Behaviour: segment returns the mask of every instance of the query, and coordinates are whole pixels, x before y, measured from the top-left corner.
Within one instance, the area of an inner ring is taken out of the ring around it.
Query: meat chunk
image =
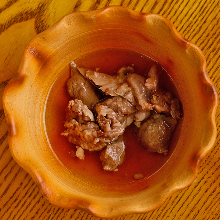
[[[166,154],[168,151],[168,145],[171,138],[173,132],[177,123],[177,121],[171,117],[166,117],[168,116],[156,114],[151,118],[146,121],[141,127],[139,131],[139,137],[142,144],[144,146],[151,152],[155,152],[162,153]]]
[[[107,107],[114,111],[114,113],[113,113],[118,121],[120,122],[123,128],[125,128],[131,124],[133,121],[135,111],[136,113],[136,108],[129,102],[125,99],[119,96],[114,97],[108,98],[103,101],[99,103],[95,106],[95,110],[98,116],[99,114],[100,116],[99,111],[102,109],[98,106],[106,106],[105,109]]]
[[[154,109],[159,113],[169,113],[170,111],[170,107],[171,101],[173,98],[172,94],[168,91],[166,91],[161,89],[159,90],[155,93],[154,93],[152,97],[151,102],[154,106]]]
[[[133,105],[136,105],[136,103],[133,92],[131,87],[129,87],[129,85],[125,82],[126,83],[122,83],[114,92],[116,96],[117,95],[123,97]]]
[[[151,91],[154,92],[158,89],[159,75],[158,77],[157,69],[156,65],[153,65],[148,73],[149,78],[146,79],[145,84],[146,88]]]
[[[114,96],[116,97],[111,97],[104,100],[97,104],[97,105],[101,104],[109,107],[119,115],[121,115],[132,114],[136,112],[136,107],[129,102],[124,98],[119,96]]]
[[[135,74],[129,74],[127,77],[127,81],[128,85],[132,88],[134,97],[136,101],[138,106],[137,106],[139,110],[145,110],[150,111],[148,110],[153,110],[153,106],[150,101],[152,94],[153,94],[157,91],[158,87],[159,78],[156,65],[153,65],[148,73],[149,79],[148,77],[145,81],[145,77],[139,75],[134,73]]]
[[[106,95],[115,96],[121,96],[133,104],[135,104],[135,100],[132,89],[126,82],[126,76],[129,74],[134,73],[134,69],[131,67],[123,67],[118,71],[117,75],[114,75],[114,76],[99,72],[90,70],[86,70],[86,77],[88,77],[93,83],[99,87],[99,89],[103,91]]]
[[[133,122],[133,113],[137,110],[130,103],[121,97],[113,97],[105,100],[95,105],[94,110],[96,114],[96,120],[97,124],[96,125],[93,113],[89,110],[87,106],[83,104],[81,100],[75,99],[70,101],[68,107],[67,116],[67,120],[65,124],[66,129],[63,133],[63,135],[68,137],[68,141],[87,150],[92,151],[100,150],[112,141],[116,140],[119,136],[123,134],[125,128]]]
[[[134,116],[134,123],[137,127],[141,127],[141,123],[149,117],[151,113],[149,112],[151,111],[149,111],[140,110],[136,112]]]
[[[86,77],[88,77],[94,84],[98,86],[100,90],[101,90],[107,95],[115,96],[116,94],[113,92],[124,82],[124,78],[125,77],[121,78],[118,76],[114,76],[103,73],[97,72],[98,71],[87,70],[86,73]]]
[[[87,105],[90,110],[91,110],[94,103],[98,102],[101,95],[100,91],[87,79],[80,73],[74,64],[71,64],[71,77],[68,81],[67,83],[68,91],[71,97],[75,98],[73,99],[78,99],[82,101],[85,105]]]
[[[75,119],[71,119],[70,121],[66,121],[64,125],[66,129],[62,134],[62,135],[67,137],[69,142],[81,147],[82,148],[86,150],[93,151],[98,151],[103,149],[106,145],[112,141],[113,140],[103,137],[103,133],[104,132],[100,131],[99,127],[96,123],[92,122],[87,122],[86,124],[82,124],[78,123]]]
[[[134,73],[134,69],[133,68],[128,66],[129,67],[122,67],[117,73],[117,75],[111,75],[103,73],[101,73],[97,71],[90,70],[86,70],[86,77],[87,77],[94,82],[95,85],[99,86],[102,91],[105,92],[106,95],[110,95],[115,96],[114,89],[118,88],[118,86],[119,86],[126,81],[126,75],[128,75],[130,73]]]
[[[86,105],[81,102],[83,101],[76,99],[72,100],[70,100],[67,108],[66,119],[68,120],[72,119],[76,119],[79,123],[83,123],[91,121],[94,121],[94,116],[92,112],[93,111],[90,111]]]
[[[67,120],[64,125],[67,129],[61,134],[68,138],[69,142],[81,147],[83,149],[85,149],[91,151],[95,151],[103,149],[106,145],[112,141],[112,140],[104,137],[103,133],[95,122],[94,116],[92,112],[89,110],[87,106],[83,104],[81,100],[75,99],[70,101],[69,102],[67,110]],[[80,149],[79,152],[81,152]]]
[[[137,108],[141,110],[151,110],[153,109],[153,105],[150,102],[151,92],[145,85],[145,79],[144,77],[134,73],[135,74],[129,74],[127,77],[127,81],[128,85],[132,88],[135,99],[137,103]]]
[[[165,90],[159,89],[158,91],[154,93],[152,97],[151,102],[154,105],[154,109],[159,113],[164,113],[168,115],[170,115],[175,119],[179,119],[181,114],[180,113],[180,107],[179,100],[176,98],[174,98],[171,92]]]
[[[116,170],[119,165],[123,163],[125,152],[125,146],[124,142],[122,138],[118,138],[120,139],[108,145],[107,146],[101,153],[100,159],[101,159],[103,167],[104,170],[108,171],[112,171]]]
[[[110,108],[108,106],[102,105],[98,104],[100,105],[96,105],[94,109],[97,115],[96,119],[100,127],[103,132],[104,137],[108,138],[112,138],[112,140],[116,139],[117,138],[124,133],[124,128],[117,118],[117,114]]]

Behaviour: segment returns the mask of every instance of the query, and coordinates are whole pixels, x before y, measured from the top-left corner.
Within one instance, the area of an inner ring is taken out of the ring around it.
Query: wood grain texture
[[[139,12],[152,13],[158,13],[171,20],[184,37],[197,45],[203,52],[207,61],[207,71],[217,90],[220,95],[220,0],[105,0],[56,0],[0,0],[0,46],[1,50],[0,55],[0,95],[2,96],[5,87],[10,79],[16,75],[24,50],[28,42],[35,36],[55,23],[65,15],[75,11],[84,11],[93,10],[111,5],[120,5],[128,7]],[[27,219],[40,219],[44,220],[55,219],[62,219],[97,220],[99,219],[85,212],[78,210],[63,209],[50,204],[41,194],[36,184],[32,179],[27,172],[22,169],[13,159],[9,150],[7,138],[7,126],[2,105],[2,100],[0,100],[0,219],[4,220]],[[152,212],[141,214],[137,214],[121,216],[113,219],[121,220],[126,219],[136,220],[153,219],[162,219],[175,220],[194,219],[199,220],[220,219],[220,141],[220,108],[218,107],[216,116],[218,133],[216,143],[213,149],[203,161],[200,167],[198,176],[191,186],[173,195],[158,209]]]

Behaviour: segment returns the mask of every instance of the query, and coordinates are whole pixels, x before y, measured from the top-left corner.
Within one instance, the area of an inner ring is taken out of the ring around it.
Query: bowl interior
[[[62,164],[75,175],[80,175],[88,178],[91,184],[100,185],[104,190],[108,190],[124,192],[132,192],[141,190],[149,186],[150,177],[161,169],[171,156],[179,139],[182,121],[179,124],[176,129],[169,147],[169,152],[167,155],[163,155],[156,153],[148,153],[144,147],[138,142],[138,129],[134,125],[126,129],[125,137],[126,153],[125,160],[117,172],[111,172],[103,171],[100,159],[99,160],[100,152],[85,152],[86,155],[84,160],[80,160],[76,157],[72,156],[71,152],[75,152],[74,145],[69,143],[66,137],[60,136],[64,129],[65,111],[67,105],[70,97],[67,91],[66,83],[70,75],[69,65],[68,64],[51,88],[47,102],[47,106],[45,114],[47,134],[51,148]],[[135,72],[142,75],[146,75],[150,68],[155,62],[145,55],[137,52],[123,49],[109,48],[107,49],[94,51],[77,58],[74,60],[77,65],[94,70],[98,67],[102,73],[115,74],[120,67],[124,66],[133,65]],[[171,78],[163,68],[160,68],[159,72],[160,76],[160,81],[161,87],[170,91],[177,97],[179,97],[178,92]],[[145,178],[140,181],[134,180],[134,175],[139,173],[143,174]],[[159,69],[161,65],[157,64]]]

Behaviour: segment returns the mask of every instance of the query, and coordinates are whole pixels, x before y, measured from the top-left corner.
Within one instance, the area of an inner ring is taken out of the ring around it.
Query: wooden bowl
[[[14,158],[20,166],[30,173],[39,186],[44,196],[53,204],[67,208],[77,208],[85,210],[99,217],[112,217],[124,214],[147,212],[159,207],[165,200],[169,196],[176,191],[182,189],[192,183],[197,174],[200,161],[212,147],[216,138],[215,113],[217,102],[217,94],[206,72],[206,63],[202,52],[194,45],[182,37],[168,20],[156,14],[142,14],[123,7],[114,6],[95,11],[85,12],[75,12],[65,17],[52,27],[35,37],[27,46],[17,76],[9,82],[4,94],[4,108],[8,124],[10,149]],[[126,175],[123,171],[129,168],[121,168],[122,171],[111,174],[100,170],[98,162],[94,162],[95,155],[91,155],[85,163],[76,161],[69,153],[71,149],[65,137],[59,134],[64,130],[63,123],[65,119],[64,111],[68,98],[66,87],[66,82],[69,76],[69,65],[72,60],[85,67],[90,68],[100,67],[104,70],[112,71],[131,62],[141,66],[143,62],[142,58],[147,56],[160,63],[174,83],[181,102],[183,117],[176,130],[172,143],[172,150],[158,167],[152,159],[152,168],[148,176],[140,180],[126,179]]]

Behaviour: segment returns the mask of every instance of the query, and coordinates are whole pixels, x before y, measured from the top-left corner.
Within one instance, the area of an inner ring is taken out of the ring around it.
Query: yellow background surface
[[[25,47],[32,38],[52,25],[65,15],[75,11],[84,11],[93,10],[107,6],[114,5],[122,5],[134,10],[146,13],[156,13],[164,16],[173,22],[177,29],[185,38],[194,43],[203,51],[207,61],[207,71],[219,94],[220,94],[220,0],[110,0],[0,0],[0,94],[2,95],[5,87],[10,79],[16,75]],[[73,219],[86,220],[91,219],[96,220],[100,219],[83,211],[71,209],[71,210],[57,207],[51,204],[43,197],[36,184],[26,171],[16,164],[10,153],[7,137],[7,126],[1,100],[0,103],[0,219],[4,220],[9,219],[41,220],[54,219]],[[220,140],[219,136],[220,110],[218,106],[216,117],[218,133],[215,145],[211,152],[207,155],[201,164],[198,176],[191,186],[181,191],[174,194],[157,210],[143,214],[133,214],[121,216],[113,219],[121,220],[126,219],[138,220],[153,219],[183,220],[188,219],[205,220],[220,219]]]

